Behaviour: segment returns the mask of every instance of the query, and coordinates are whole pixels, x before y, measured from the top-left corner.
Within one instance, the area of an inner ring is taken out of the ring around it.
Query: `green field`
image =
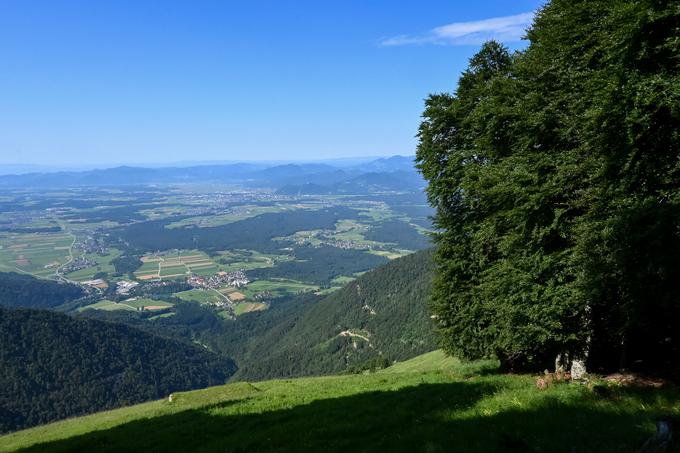
[[[265,254],[252,250],[234,250],[230,251],[221,251],[216,258],[219,264],[219,270],[227,272],[242,270],[250,270],[260,268],[268,268],[273,267],[276,263],[291,260],[292,257],[284,255],[273,255]]]
[[[214,304],[217,302],[223,302],[226,300],[214,291],[210,291],[199,289],[194,289],[190,290],[177,293],[174,295],[186,301],[195,302],[203,304]]]
[[[136,298],[133,300],[126,300],[121,302],[121,304],[124,304],[136,309],[143,307],[171,307],[174,305],[171,303],[166,301],[144,298]]]
[[[142,258],[143,263],[141,267],[135,271],[135,276],[141,280],[152,280],[157,279],[160,271],[160,277],[167,279],[179,279],[184,278],[190,273],[205,276],[209,276],[215,274],[219,269],[216,263],[204,252],[193,250],[178,252],[180,251],[169,252],[158,255],[147,255]]]
[[[173,401],[162,400],[41,426],[0,437],[0,451],[11,451],[31,447],[31,451],[313,451],[336,452],[366,451],[445,452],[542,451],[567,452],[636,451],[654,432],[655,416],[680,414],[680,393],[677,388],[657,389],[631,389],[605,384],[558,383],[543,390],[537,389],[533,375],[496,375],[491,362],[465,364],[436,352],[369,374],[266,381],[252,384],[245,382],[174,394]]]
[[[168,266],[170,267],[163,266],[160,274],[162,278],[170,278],[180,276],[186,276],[188,269],[183,265],[179,265],[177,266]]]
[[[407,255],[414,252],[406,250],[392,250],[388,251],[382,250],[370,250],[367,252],[376,255],[383,256],[391,260],[399,258]]]
[[[355,277],[345,276],[340,276],[333,278],[331,281],[332,286],[333,286],[341,287],[355,280]]]
[[[82,311],[90,309],[109,311],[124,310],[131,311],[135,311],[136,309],[124,303],[117,303],[113,301],[107,300],[103,300],[96,303],[79,308],[78,311]]]
[[[268,308],[268,304],[257,302],[242,302],[235,305],[234,314],[238,316],[247,313],[264,310]]]
[[[80,311],[91,309],[110,311],[120,310],[135,311],[142,307],[147,307],[151,306],[156,307],[173,307],[172,303],[165,301],[142,298],[137,298],[137,299],[118,302],[107,300],[103,300],[93,304],[77,309]]]
[[[290,280],[280,279],[272,280],[257,280],[249,283],[246,287],[239,290],[241,292],[248,298],[252,298],[255,294],[266,291],[270,292],[276,296],[290,295],[302,292],[313,291],[317,291],[320,287]]]

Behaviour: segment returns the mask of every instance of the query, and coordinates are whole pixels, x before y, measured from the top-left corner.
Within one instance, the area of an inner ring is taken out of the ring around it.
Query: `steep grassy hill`
[[[436,344],[427,307],[433,263],[430,250],[416,253],[393,261],[364,275],[337,291],[316,302],[291,304],[296,306],[297,315],[282,315],[274,326],[263,321],[278,315],[278,311],[251,315],[252,321],[263,320],[261,332],[255,324],[249,330],[253,335],[246,352],[242,354],[228,354],[236,357],[240,368],[234,378],[249,379],[329,374],[382,366],[396,360],[403,360],[436,349]],[[236,331],[242,342],[244,337],[241,331]],[[235,337],[230,343],[234,344],[240,340]]]
[[[637,390],[598,385],[594,389],[586,385],[560,383],[539,391],[532,376],[494,374],[495,362],[463,364],[436,351],[376,373],[234,384],[175,394],[172,403],[166,399],[56,423],[0,437],[0,451],[14,451],[25,447],[29,451],[282,451],[322,451],[326,452],[375,451],[487,452],[496,451],[604,452],[609,451],[636,451],[654,431],[654,417],[661,414],[678,414],[680,394],[677,389]]]
[[[174,391],[200,388],[224,383],[234,371],[234,363],[197,347],[148,334],[128,326],[84,319],[76,319],[54,312],[39,310],[9,310],[0,308],[0,432],[26,427],[62,418],[155,399]]]

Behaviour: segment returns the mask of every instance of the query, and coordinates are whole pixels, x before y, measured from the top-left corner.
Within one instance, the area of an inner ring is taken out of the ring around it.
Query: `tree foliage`
[[[604,369],[639,366],[648,370],[664,369],[678,352],[676,328],[680,317],[680,289],[676,284],[680,275],[680,5],[676,2],[642,1],[578,1],[554,0],[540,10],[528,34],[529,48],[513,54],[497,42],[487,42],[471,60],[454,94],[434,94],[427,99],[419,134],[418,165],[428,182],[428,198],[437,211],[435,218],[438,269],[433,292],[433,304],[446,351],[471,358],[495,355],[510,369],[544,369],[560,353],[574,356],[588,352],[591,366]]]

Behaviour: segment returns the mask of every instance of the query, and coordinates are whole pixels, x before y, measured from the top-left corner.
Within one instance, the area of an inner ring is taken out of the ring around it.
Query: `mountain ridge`
[[[247,163],[234,163],[219,165],[198,165],[186,167],[141,167],[126,165],[94,170],[45,172],[18,174],[0,175],[0,187],[75,187],[95,185],[113,185],[158,184],[198,182],[214,182],[230,184],[236,183],[256,187],[269,187],[280,188],[287,185],[296,184],[330,182],[338,183],[351,180],[363,174],[379,171],[379,173],[404,172],[416,173],[412,158],[394,156],[388,159],[384,158],[353,166],[339,166],[326,163],[290,163],[274,165]]]

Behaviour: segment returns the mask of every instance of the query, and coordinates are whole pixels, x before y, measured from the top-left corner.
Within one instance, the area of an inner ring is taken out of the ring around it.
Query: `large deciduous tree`
[[[537,14],[526,51],[512,54],[497,42],[487,42],[471,60],[454,94],[439,94],[428,97],[419,134],[417,162],[428,183],[428,197],[437,210],[435,219],[438,269],[433,291],[433,307],[446,351],[469,358],[497,356],[508,369],[544,369],[560,354],[572,357],[587,354],[591,367],[606,369],[637,366],[647,370],[667,369],[679,351],[677,333],[680,312],[680,100],[680,2],[553,0]]]

